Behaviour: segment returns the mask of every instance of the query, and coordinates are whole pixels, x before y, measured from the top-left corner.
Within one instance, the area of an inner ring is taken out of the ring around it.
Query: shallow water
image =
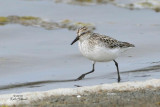
[[[78,50],[77,44],[71,46],[70,44],[76,35],[76,31],[71,31],[67,29],[46,30],[40,27],[17,25],[19,24],[8,24],[0,27],[0,75],[0,94],[9,93],[16,93],[32,91],[40,91],[58,88],[77,87],[74,85],[85,86],[117,82],[117,77],[116,68],[113,62],[103,63],[97,63],[95,72],[86,76],[84,80],[78,81],[72,81],[83,73],[88,72],[91,68],[91,62],[83,57]],[[96,27],[95,33],[97,32],[111,36],[119,40],[129,42],[135,44],[136,47],[128,51],[116,60],[119,64],[119,65],[122,82],[131,81],[141,81],[160,77],[159,68],[160,70],[160,48],[158,48],[160,45],[160,30],[160,20],[159,22],[160,13],[157,13],[151,10],[130,10],[117,7],[111,4],[97,5],[92,6],[70,5],[63,3],[59,3],[57,4],[52,1],[48,1],[42,0],[38,1],[18,0],[13,1],[9,0],[4,1],[0,0],[2,4],[0,8],[1,16],[8,16],[12,15],[23,16],[30,16],[39,17],[45,20],[58,21],[69,19],[78,22],[78,21],[82,22],[93,23]]]

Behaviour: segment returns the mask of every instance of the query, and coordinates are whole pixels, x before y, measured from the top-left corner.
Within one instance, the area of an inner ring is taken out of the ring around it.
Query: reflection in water
[[[70,79],[66,80],[48,80],[40,81],[30,82],[24,83],[14,84],[2,86],[0,86],[0,90],[4,90],[8,89],[17,88],[29,86],[29,88],[40,87],[42,87],[39,85],[45,84],[52,83],[56,83],[60,82],[58,83],[62,82],[60,83],[67,82],[71,82],[76,80],[74,79]],[[150,66],[148,67],[135,70],[125,71],[126,72],[121,72],[121,74],[128,73],[143,72],[152,71],[157,72],[157,69],[159,72],[160,66],[160,65],[153,65],[155,66]],[[87,79],[91,79],[98,78],[107,77],[103,75],[104,76],[98,76],[90,78],[85,78]],[[138,75],[134,77],[147,77],[151,75],[144,75],[140,76]],[[79,87],[78,85],[77,87]]]

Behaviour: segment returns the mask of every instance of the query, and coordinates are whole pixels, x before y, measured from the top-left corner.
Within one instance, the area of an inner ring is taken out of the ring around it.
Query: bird
[[[131,44],[131,43],[119,41],[109,36],[104,35],[97,33],[95,33],[85,26],[81,26],[77,31],[77,37],[71,43],[71,45],[78,41],[78,46],[80,51],[82,55],[92,61],[92,70],[79,76],[76,80],[75,78],[76,82],[78,80],[82,80],[86,75],[94,72],[95,70],[95,63],[98,62],[106,62],[113,61],[115,64],[117,71],[118,78],[117,80],[119,83],[121,79],[120,76],[118,64],[115,59],[123,52],[131,48],[135,47],[135,45]]]

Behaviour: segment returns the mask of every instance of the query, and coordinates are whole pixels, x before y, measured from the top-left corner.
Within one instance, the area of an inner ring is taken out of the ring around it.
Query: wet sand
[[[82,74],[90,70],[91,66],[91,62],[82,56],[78,50],[77,44],[70,46],[71,41],[75,38],[76,31],[71,31],[65,28],[61,29],[48,30],[40,27],[18,25],[16,24],[8,24],[0,27],[1,32],[0,39],[1,44],[0,49],[1,50],[0,57],[0,69],[1,67],[0,76],[0,94],[19,93],[38,90],[43,91],[59,88],[66,88],[75,87],[75,85],[86,86],[117,82],[117,78],[116,69],[113,62],[103,63],[96,63],[96,70],[93,74],[86,76],[85,80],[79,81],[68,81],[76,78]],[[83,17],[71,16],[66,16],[65,14],[66,10],[71,12],[73,5],[63,4],[52,4],[56,8],[60,8],[64,6],[68,7],[67,9],[61,9],[61,16],[57,11],[53,10],[54,14],[52,16],[50,11],[44,12],[45,18],[40,15],[38,11],[42,10],[46,7],[51,10],[53,7],[49,5],[50,1],[45,1],[46,5],[42,8],[36,7],[40,10],[36,10],[31,1],[24,1],[20,4],[24,6],[27,2],[35,14],[34,17],[39,17],[44,20],[46,18],[52,20],[56,20],[52,22],[57,22],[65,19],[69,19],[78,22],[80,21],[85,22],[92,23],[97,26],[95,32],[108,35],[119,40],[133,43],[136,47],[133,49],[129,50],[116,60],[119,64],[120,72],[122,80],[121,82],[134,81],[140,81],[147,80],[160,77],[159,68],[160,60],[159,51],[160,53],[160,48],[152,48],[160,45],[159,40],[159,14],[153,11],[145,10],[136,10],[132,11],[127,9],[120,8],[110,5],[96,5],[94,9],[89,6],[84,7],[88,11],[81,12],[81,6],[75,6],[75,10],[74,12],[78,11],[80,15],[85,15],[85,21]],[[10,11],[6,11],[6,13],[1,14],[4,16],[11,16]],[[92,9],[95,13],[88,17],[88,15]],[[35,4],[42,5],[44,1],[42,2],[37,1]],[[103,17],[97,17],[102,15],[98,12],[100,11],[103,13],[108,13],[103,15]],[[17,14],[16,12],[20,9],[15,8],[13,14]],[[16,1],[13,6],[19,4],[19,1]],[[22,14],[18,14],[17,16],[22,16]],[[122,17],[127,14],[126,18]],[[115,14],[111,14],[113,10]],[[142,16],[147,18],[142,19]],[[91,20],[90,17],[95,17]],[[54,15],[59,16],[55,18]],[[26,15],[29,16],[29,13]]]
[[[7,90],[17,88],[30,86],[30,87],[34,86],[32,87],[36,86],[35,87],[39,85],[48,84],[58,83],[62,83],[67,82],[65,83],[70,82],[75,82],[75,79],[68,79],[64,80],[52,80],[38,81],[33,82],[21,83],[14,84],[8,85],[0,86],[0,90]],[[151,72],[152,70],[152,74],[154,72],[159,72],[160,68],[160,65],[159,64],[157,65],[151,66],[135,70],[126,71],[121,73],[121,74],[134,73],[139,72],[137,73],[142,72],[142,73],[144,72]],[[151,75],[149,73],[147,74],[143,74],[136,77],[147,77]],[[98,77],[98,76],[95,78],[101,78],[101,76]],[[81,85],[76,85],[76,84],[73,86],[79,86]],[[154,63],[160,63],[158,62],[152,62]],[[90,79],[92,79],[91,77]]]

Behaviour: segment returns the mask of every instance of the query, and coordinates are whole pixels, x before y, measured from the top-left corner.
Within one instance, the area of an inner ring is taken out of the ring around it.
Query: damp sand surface
[[[84,80],[80,81],[73,81],[83,73],[90,71],[91,67],[91,62],[83,57],[78,50],[77,43],[72,46],[70,44],[76,36],[76,31],[72,31],[65,28],[59,29],[47,30],[42,27],[32,26],[26,26],[19,24],[12,23],[12,24],[0,25],[0,70],[0,94],[4,94],[28,92],[43,91],[60,88],[73,88],[79,86],[86,86],[117,82],[117,77],[116,68],[113,62],[103,63],[97,63],[95,72],[86,76]],[[44,1],[16,0],[13,1],[5,0],[0,8],[1,16],[5,17],[14,15],[17,16],[31,16],[40,18],[49,22],[56,22],[68,19],[77,22],[92,23],[96,28],[95,32],[107,35],[122,41],[133,43],[136,47],[123,54],[116,60],[119,64],[121,78],[122,78],[121,82],[136,81],[144,81],[160,77],[160,54],[159,56],[160,48],[157,47],[160,46],[160,31],[159,33],[160,24],[159,20],[160,14],[154,11],[145,9],[143,10],[133,10],[117,7],[111,4],[97,5],[92,6],[70,5],[63,3],[56,3],[49,0]]]

